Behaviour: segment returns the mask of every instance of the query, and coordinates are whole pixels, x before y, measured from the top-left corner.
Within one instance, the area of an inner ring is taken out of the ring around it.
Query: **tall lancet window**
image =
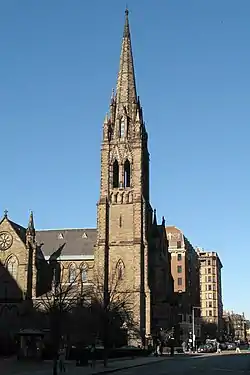
[[[18,278],[17,277],[18,267],[18,261],[16,257],[14,256],[12,256],[8,259],[7,264],[7,269],[9,273],[13,278],[14,279]]]
[[[118,188],[119,186],[119,165],[117,160],[115,160],[113,164],[113,188]]]
[[[131,169],[129,160],[128,159],[125,161],[124,168],[124,185],[125,189],[126,187],[130,187],[131,183]]]
[[[74,263],[70,265],[69,270],[68,277],[68,281],[69,283],[73,283],[76,282],[76,267]]]
[[[124,138],[125,132],[125,123],[124,118],[123,116],[120,122],[120,138]]]

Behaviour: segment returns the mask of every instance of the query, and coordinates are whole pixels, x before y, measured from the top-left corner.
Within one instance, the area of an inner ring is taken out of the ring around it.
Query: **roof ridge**
[[[51,231],[49,232],[56,231],[73,231],[73,230],[77,231],[80,230],[78,231],[91,230],[97,230],[97,228],[58,228],[56,229],[36,229],[36,232],[43,232],[48,231],[46,232]]]

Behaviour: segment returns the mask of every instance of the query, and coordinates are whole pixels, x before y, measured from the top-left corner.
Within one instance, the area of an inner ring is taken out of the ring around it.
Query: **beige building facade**
[[[217,328],[217,335],[222,335],[223,327],[223,311],[222,294],[222,290],[221,271],[223,266],[219,257],[218,253],[211,251],[206,251],[201,248],[196,248],[197,253],[199,258],[200,270],[200,289],[201,311],[201,317],[204,323],[208,323],[215,324]]]

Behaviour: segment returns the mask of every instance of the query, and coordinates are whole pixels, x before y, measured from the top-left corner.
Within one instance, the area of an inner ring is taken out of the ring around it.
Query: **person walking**
[[[64,347],[60,349],[59,354],[59,369],[60,373],[64,372],[66,371],[65,364],[66,355],[66,351],[65,347]]]
[[[94,370],[96,363],[96,349],[95,344],[92,344],[90,351],[91,366]]]
[[[216,346],[217,344],[217,353],[221,353],[221,346],[219,342],[217,342]]]
[[[240,348],[240,341],[237,341],[236,346],[236,353],[241,353]]]

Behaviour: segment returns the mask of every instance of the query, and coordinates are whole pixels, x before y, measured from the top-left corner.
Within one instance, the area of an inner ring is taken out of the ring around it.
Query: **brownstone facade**
[[[193,246],[184,235],[181,230],[174,226],[167,226],[166,229],[169,247],[169,252],[171,256],[171,270],[174,282],[174,291],[177,297],[178,303],[178,310],[180,330],[180,340],[186,340],[190,337],[190,333],[192,330],[192,310],[194,307],[195,317],[195,334],[197,339],[199,339],[201,333],[200,326],[200,318],[199,320],[200,312],[198,308],[200,305],[200,292],[199,269],[199,265],[198,256]]]
[[[98,202],[97,229],[70,229],[35,231],[32,213],[27,229],[11,221],[6,214],[0,223],[0,243],[3,247],[0,252],[0,259],[3,273],[7,270],[17,290],[13,302],[16,306],[26,299],[38,299],[48,288],[47,271],[48,260],[53,258],[61,264],[61,278],[64,283],[70,283],[77,274],[77,283],[82,286],[92,284],[94,276],[104,283],[104,301],[109,298],[110,281],[114,273],[121,280],[119,293],[130,292],[130,305],[142,340],[160,328],[170,329],[174,318],[171,306],[173,299],[173,279],[171,275],[171,262],[166,235],[164,218],[161,225],[157,225],[156,212],[152,213],[149,190],[149,164],[148,137],[143,117],[143,112],[136,89],[128,16],[126,12],[119,71],[116,90],[112,95],[109,112],[106,117],[103,126],[103,136],[101,150],[101,165],[100,194]],[[6,282],[0,282],[5,286],[2,291],[2,306],[11,303],[9,294],[6,296]]]

